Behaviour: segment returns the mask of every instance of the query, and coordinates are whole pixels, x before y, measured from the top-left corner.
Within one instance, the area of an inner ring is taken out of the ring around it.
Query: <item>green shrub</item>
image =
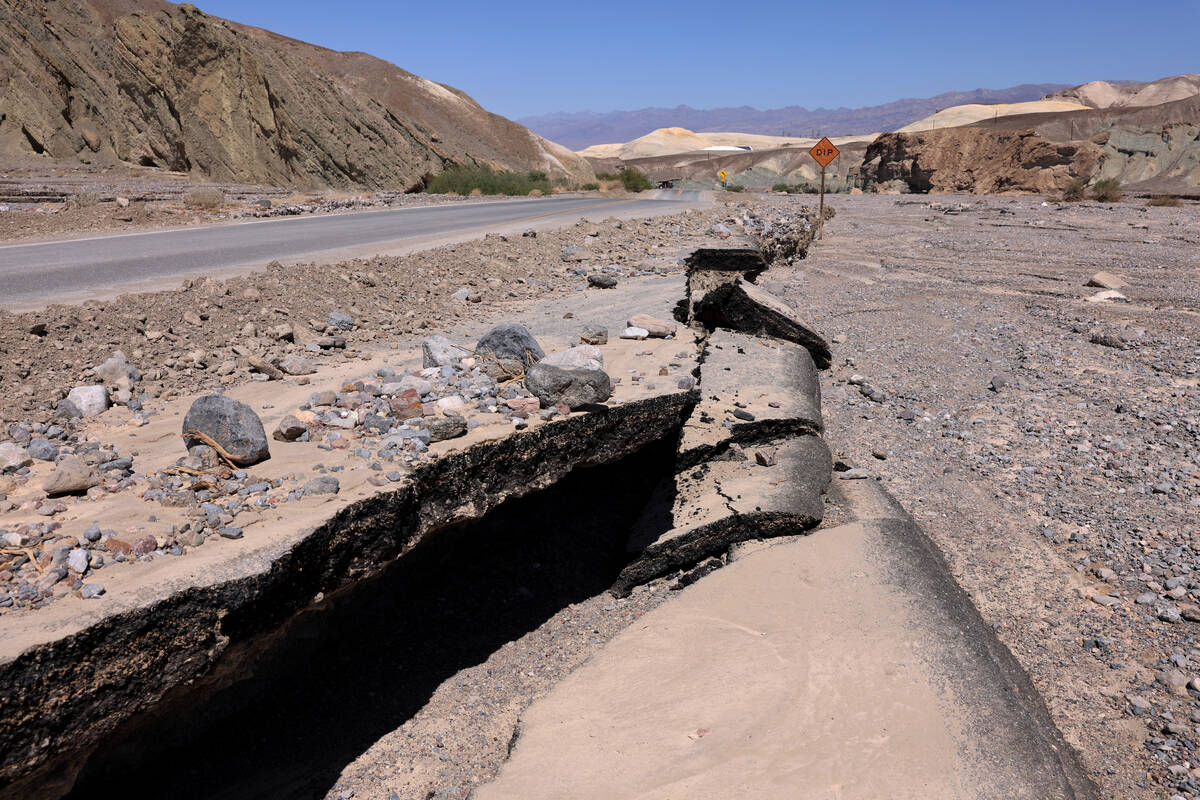
[[[463,195],[474,193],[486,195],[527,195],[535,189],[546,195],[551,193],[552,187],[544,172],[532,171],[525,173],[517,173],[497,171],[486,165],[454,165],[432,179],[425,187],[427,193],[457,193]]]
[[[634,192],[639,192],[652,189],[653,185],[649,180],[645,174],[635,168],[628,167],[621,172],[619,177],[623,186],[627,191]]]
[[[778,192],[789,193],[790,189],[789,185],[785,183],[777,183],[772,186],[772,192]]]
[[[1167,207],[1179,207],[1181,204],[1180,198],[1173,196],[1160,195],[1151,197],[1147,204],[1148,206]]]
[[[1092,188],[1092,198],[1100,202],[1118,202],[1123,196],[1120,181],[1114,178],[1109,178],[1097,182]]]
[[[70,196],[69,201],[69,205],[74,208],[87,208],[97,205],[100,201],[100,196],[97,192],[91,191],[78,192]]]
[[[1087,182],[1087,178],[1082,177],[1078,177],[1073,179],[1063,188],[1062,199],[1069,202],[1075,202],[1084,200]]]
[[[190,208],[213,209],[220,207],[226,201],[223,192],[216,188],[197,188],[185,192],[182,198],[184,205]]]
[[[724,187],[725,191],[734,192],[742,192],[746,189],[743,185],[737,184],[728,184]]]
[[[582,190],[587,191],[597,191],[600,187],[598,183],[590,182],[582,185]]]
[[[598,180],[603,180],[608,181],[617,180],[619,176],[615,173],[601,172],[597,172],[596,176]]]

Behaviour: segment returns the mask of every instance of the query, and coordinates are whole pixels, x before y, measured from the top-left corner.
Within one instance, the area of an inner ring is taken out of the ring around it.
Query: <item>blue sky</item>
[[[597,2],[417,2],[380,0],[334,3],[285,0],[195,0],[203,11],[339,50],[363,50],[423,76],[464,90],[488,109],[513,118],[555,111],[635,109],[650,106],[856,107],[956,90],[1005,87],[1022,83],[1080,83],[1097,79],[1149,80],[1185,72],[1200,72],[1200,0],[1166,2],[933,0],[834,2],[631,2],[624,0]]]

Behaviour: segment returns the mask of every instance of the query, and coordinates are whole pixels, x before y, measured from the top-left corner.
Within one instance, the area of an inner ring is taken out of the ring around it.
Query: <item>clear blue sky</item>
[[[364,0],[335,3],[294,0],[194,0],[206,12],[335,49],[366,51],[425,77],[461,88],[490,110],[513,118],[555,111],[635,109],[650,106],[854,107],[971,88],[1001,88],[1022,83],[1080,83],[1097,79],[1149,80],[1185,72],[1200,72],[1200,0],[1123,2],[1062,0],[987,2],[979,0],[911,0],[842,2],[702,1],[671,3],[621,0],[548,2]]]

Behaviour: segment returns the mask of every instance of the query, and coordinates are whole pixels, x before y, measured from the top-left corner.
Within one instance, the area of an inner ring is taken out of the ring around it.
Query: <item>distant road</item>
[[[16,310],[39,307],[53,302],[74,302],[91,297],[110,297],[123,291],[156,288],[182,277],[226,272],[282,260],[320,256],[355,257],[455,239],[455,234],[469,234],[517,226],[542,227],[585,217],[637,217],[674,213],[689,204],[704,202],[707,192],[662,189],[627,199],[579,196],[521,199],[278,219],[160,231],[0,246],[0,307]]]

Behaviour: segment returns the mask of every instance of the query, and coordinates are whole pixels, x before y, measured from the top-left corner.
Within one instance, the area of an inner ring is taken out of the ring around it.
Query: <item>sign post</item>
[[[718,174],[722,187],[726,185],[727,176],[727,172],[725,170],[721,170]]]
[[[814,147],[809,150],[809,154],[821,167],[820,203],[819,209],[817,239],[821,238],[823,230],[823,214],[825,187],[825,174],[827,166],[841,154],[839,150],[827,137],[823,137]]]

